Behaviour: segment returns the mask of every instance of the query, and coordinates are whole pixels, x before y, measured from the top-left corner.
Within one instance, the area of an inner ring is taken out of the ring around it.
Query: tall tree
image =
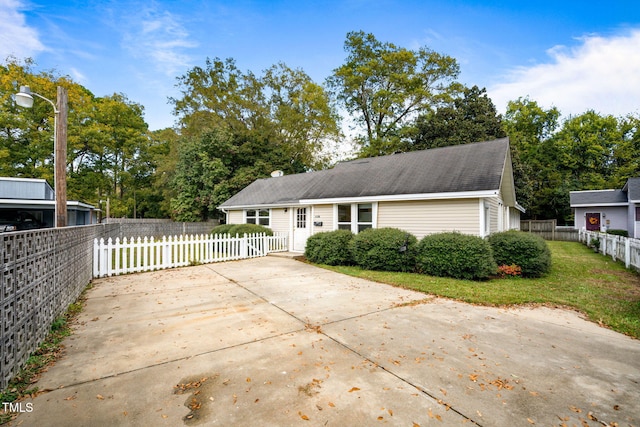
[[[611,188],[621,188],[629,178],[640,176],[640,116],[630,114],[619,120],[619,129],[621,136],[620,140],[613,151],[613,165],[614,171],[612,175],[610,184]]]
[[[233,135],[229,129],[222,127],[217,127],[198,136],[190,136],[182,138],[179,144],[179,157],[173,182],[176,195],[171,201],[172,217],[182,221],[199,221],[220,216],[215,208],[256,179],[267,176],[274,170],[281,169],[291,172],[301,172],[290,169],[290,164],[280,147],[275,146],[264,139]]]
[[[551,214],[545,207],[540,196],[542,191],[558,188],[562,185],[562,179],[555,168],[553,151],[548,142],[558,127],[559,123],[560,112],[555,108],[545,110],[534,101],[527,98],[520,98],[508,103],[507,111],[503,120],[503,124],[510,139],[514,169],[514,176],[517,199],[527,210],[527,216],[534,218],[546,218]]]
[[[251,72],[243,73],[237,68],[233,59],[221,60],[216,58],[206,60],[205,68],[195,67],[178,79],[182,96],[171,100],[174,105],[174,114],[178,117],[182,127],[181,132],[187,136],[195,136],[223,126],[236,136],[262,139],[279,146],[292,163],[311,169],[325,167],[327,159],[320,157],[324,141],[339,137],[338,116],[325,90],[301,70],[294,70],[281,63],[273,66],[264,72],[264,76],[257,76]]]
[[[19,61],[11,60],[0,66],[0,173],[4,176],[17,176],[33,178],[44,178],[53,184],[53,154],[54,112],[50,105],[42,100],[34,102],[33,109],[18,108],[13,100],[13,94],[18,91],[20,85],[29,85],[33,91],[55,102],[57,85],[65,87],[68,93],[67,179],[68,197],[97,205],[101,199],[112,198],[112,212],[119,216],[134,216],[138,189],[148,188],[155,166],[149,155],[151,142],[147,135],[147,127],[143,117],[143,106],[128,100],[122,93],[97,99],[90,91],[65,76],[58,76],[54,71],[34,73],[32,60]]]
[[[335,69],[327,81],[337,98],[354,118],[361,132],[358,136],[363,155],[370,156],[389,154],[398,150],[410,135],[414,134],[414,122],[418,113],[449,99],[459,86],[454,82],[460,72],[457,62],[451,57],[437,53],[425,47],[414,50],[399,47],[391,43],[378,41],[373,34],[366,34],[362,31],[347,33],[344,49],[348,54],[345,64]]]
[[[417,133],[411,144],[411,149],[417,150],[489,140],[507,136],[502,126],[502,119],[491,100],[486,93],[486,89],[480,89],[477,85],[471,88],[464,88],[460,96],[456,96],[451,102],[430,110],[426,113],[419,116],[416,123]]]
[[[618,120],[612,116],[602,116],[591,110],[580,115],[570,118],[564,122],[561,129],[552,137],[550,142],[557,157],[558,165],[565,175],[565,182],[571,182],[574,190],[593,189],[603,189],[608,186],[614,173],[615,162],[614,157],[615,148],[622,140],[622,134],[619,128]]]

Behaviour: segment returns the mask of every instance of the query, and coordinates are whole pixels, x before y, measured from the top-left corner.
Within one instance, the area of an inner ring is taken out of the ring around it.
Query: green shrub
[[[351,254],[356,264],[365,269],[372,270],[397,271],[413,271],[415,267],[415,248],[417,244],[417,240],[415,236],[402,230],[394,228],[383,228],[375,229],[367,229],[354,236],[350,244]]]
[[[617,229],[611,229],[607,230],[607,232],[608,234],[621,236],[626,237],[628,237],[628,232],[627,230]]]
[[[447,232],[425,236],[417,246],[417,267],[422,273],[435,276],[472,280],[486,280],[498,270],[492,254],[491,248],[488,242],[480,237],[453,232]]]
[[[224,225],[220,225],[214,228],[212,232],[214,234],[228,234],[232,236],[248,234],[259,234],[264,233],[267,235],[272,236],[273,232],[270,228],[259,225],[253,224],[226,224]]]
[[[546,243],[542,237],[529,233],[517,231],[508,231],[493,234],[489,238],[489,242],[492,248],[495,261],[500,265],[516,265],[521,267],[523,277],[540,277],[549,272],[551,267],[551,253]]]
[[[349,250],[349,245],[354,235],[350,230],[337,230],[335,231],[318,233],[311,236],[307,239],[305,251],[305,257],[311,262],[330,265],[349,265],[354,263]]]
[[[229,234],[229,230],[233,227],[236,225],[235,224],[224,224],[216,226],[212,229],[211,233],[215,235],[222,235]]]

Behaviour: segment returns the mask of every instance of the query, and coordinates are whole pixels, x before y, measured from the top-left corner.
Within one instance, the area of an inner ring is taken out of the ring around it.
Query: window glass
[[[306,228],[306,208],[298,208],[297,211],[297,221],[296,227],[299,229]]]
[[[636,221],[640,221],[640,207],[636,207],[635,211],[636,217]]]
[[[372,228],[372,225],[370,224],[358,224],[358,232],[360,232],[366,229]]]
[[[372,221],[372,204],[359,204],[358,207],[358,222],[361,223],[371,223]]]
[[[338,205],[338,222],[351,222],[351,205]]]
[[[270,213],[269,209],[262,209],[258,210],[250,209],[246,211],[245,217],[247,224],[257,224],[265,226],[270,226]]]

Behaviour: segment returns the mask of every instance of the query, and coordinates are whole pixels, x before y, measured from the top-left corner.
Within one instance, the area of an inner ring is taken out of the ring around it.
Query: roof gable
[[[634,178],[629,178],[622,191],[626,191],[627,193],[628,200],[636,203],[640,201],[640,177]]]
[[[506,164],[509,159],[509,143],[507,138],[492,141],[468,144],[369,158],[364,158],[338,164],[333,169],[257,180],[221,205],[221,208],[295,203],[301,200],[312,200],[403,195],[496,191],[500,189]]]

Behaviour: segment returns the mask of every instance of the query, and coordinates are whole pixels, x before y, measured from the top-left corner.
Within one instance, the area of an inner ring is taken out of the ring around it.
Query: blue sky
[[[34,58],[40,71],[54,69],[60,74],[68,75],[98,96],[121,93],[145,107],[145,118],[152,130],[173,126],[174,120],[167,98],[176,95],[176,78],[195,66],[204,64],[206,57],[234,58],[239,68],[257,73],[280,61],[293,68],[301,68],[320,84],[346,59],[343,45],[347,32],[361,30],[374,34],[378,40],[409,48],[424,46],[456,58],[461,68],[460,82],[486,87],[500,113],[504,113],[507,101],[526,95],[546,107],[557,106],[565,117],[593,109],[604,114],[624,115],[628,113],[640,114],[640,8],[635,1],[474,1],[470,0],[436,1],[349,0],[345,1],[203,1],[134,0],[91,1],[0,0],[0,57]]]

